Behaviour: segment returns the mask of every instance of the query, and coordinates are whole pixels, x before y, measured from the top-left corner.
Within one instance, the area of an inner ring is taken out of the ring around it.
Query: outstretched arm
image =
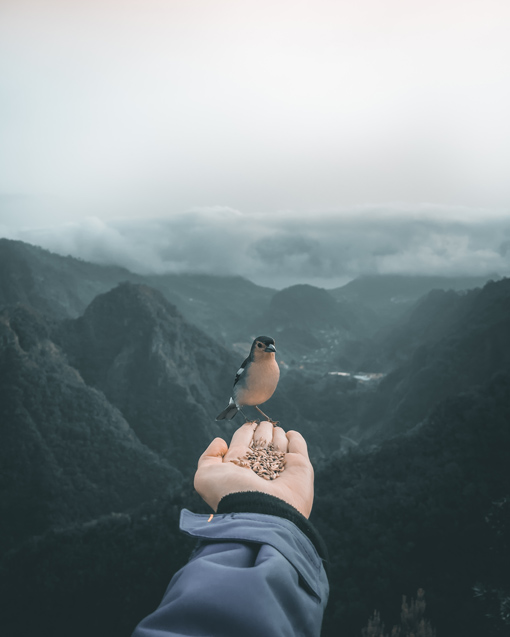
[[[194,514],[185,510],[181,513],[181,529],[199,540],[197,547],[188,564],[174,576],[158,609],[142,621],[132,637],[159,637],[205,635],[212,637],[301,635],[318,637],[328,594],[328,584],[323,565],[324,552],[322,541],[308,520],[313,500],[313,472],[306,450],[304,439],[296,432],[285,433],[270,423],[246,423],[234,434],[229,448],[223,439],[216,438],[200,458],[195,478],[195,488],[216,513],[210,516]],[[271,442],[286,454],[286,466],[281,475],[273,481],[266,481],[248,468],[239,466],[232,461],[243,457],[253,439]]]

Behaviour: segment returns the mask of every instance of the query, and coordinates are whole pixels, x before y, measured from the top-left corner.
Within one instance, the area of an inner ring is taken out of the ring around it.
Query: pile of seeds
[[[250,468],[261,477],[267,480],[272,480],[278,477],[285,468],[285,452],[279,451],[272,443],[266,444],[264,441],[251,443],[248,452],[242,459],[232,461],[240,466]]]

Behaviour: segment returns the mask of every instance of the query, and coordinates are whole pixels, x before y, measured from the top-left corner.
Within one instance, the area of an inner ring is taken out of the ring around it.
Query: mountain
[[[510,278],[496,282],[489,282],[483,289],[460,300],[453,313],[453,319],[445,323],[443,315],[437,314],[431,324],[440,324],[440,329],[429,329],[434,337],[417,348],[408,362],[400,366],[383,379],[378,387],[377,398],[371,408],[385,415],[376,419],[379,429],[386,435],[408,429],[421,421],[438,402],[461,391],[467,391],[481,384],[496,372],[510,369]]]
[[[176,467],[189,472],[195,465],[197,457],[215,435],[228,435],[234,425],[227,423],[220,426],[213,420],[227,401],[230,394],[233,376],[238,362],[232,354],[228,353],[214,334],[207,336],[197,328],[187,323],[178,310],[157,291],[144,285],[124,283],[107,293],[97,296],[80,318],[65,320],[54,332],[54,338],[66,353],[70,364],[77,369],[87,384],[103,392],[110,403],[119,409],[141,441]]]
[[[255,316],[253,323],[262,328],[262,332],[273,334],[277,337],[283,360],[296,364],[303,362],[325,369],[333,364],[338,368],[351,371],[361,369],[386,372],[395,365],[399,353],[406,348],[400,340],[415,340],[421,329],[428,330],[428,312],[434,305],[434,311],[452,314],[451,321],[455,310],[446,306],[466,294],[468,289],[485,284],[490,277],[423,277],[381,275],[372,277],[361,277],[340,288],[327,290],[308,285],[295,285],[274,293],[265,312]],[[422,302],[428,294],[436,295],[436,301],[427,305]],[[408,325],[413,325],[412,329],[405,333]],[[393,334],[399,334],[398,339],[392,339]],[[439,308],[439,297],[444,305]]]
[[[335,299],[343,299],[367,308],[374,312],[378,320],[378,327],[382,327],[401,315],[419,299],[433,290],[453,290],[458,291],[481,287],[490,280],[497,280],[501,277],[496,274],[490,274],[485,276],[457,277],[400,275],[369,275],[360,277],[339,288],[328,290]]]
[[[450,365],[451,376],[442,384],[441,363],[434,364],[440,369],[434,372],[423,356],[444,358],[447,354],[432,353],[433,348],[457,348],[454,342],[464,323],[471,324],[470,309],[479,297],[480,289],[468,291],[436,290],[410,304],[417,294],[433,285],[460,287],[481,281],[473,278],[407,277],[365,277],[333,291],[300,284],[275,293],[237,277],[219,277],[200,275],[168,275],[141,277],[122,269],[91,265],[68,257],[60,257],[20,242],[1,240],[0,301],[26,303],[55,318],[69,317],[52,335],[88,384],[101,390],[112,404],[119,408],[141,440],[182,468],[188,460],[172,449],[185,448],[192,435],[166,425],[170,412],[184,421],[196,421],[196,446],[217,430],[212,420],[230,394],[233,372],[246,354],[252,337],[265,332],[275,336],[280,360],[285,361],[279,391],[271,401],[270,410],[281,422],[296,421],[310,437],[319,458],[324,441],[315,433],[326,425],[328,444],[342,444],[342,435],[359,441],[377,431],[389,433],[416,424],[435,403],[434,393],[440,383],[438,399],[462,390],[486,376],[486,370],[470,378]],[[328,372],[382,372],[389,375],[378,385],[354,378],[332,377]],[[373,333],[387,306],[399,306],[400,316],[377,333]],[[164,305],[162,298],[136,287],[147,279],[175,303]],[[218,347],[203,342],[191,329],[190,323],[200,327]],[[171,348],[172,339],[182,328],[186,349]],[[239,351],[226,362],[224,346]],[[135,279],[130,284],[115,288],[118,279]],[[422,357],[412,366],[413,356]],[[89,296],[91,305],[85,313]]]
[[[395,624],[402,593],[413,597],[418,587],[425,587],[428,613],[439,634],[497,637],[509,628],[499,617],[498,594],[504,603],[508,598],[508,535],[510,528],[509,507],[502,509],[510,492],[510,429],[510,376],[500,373],[469,395],[458,395],[438,405],[422,427],[368,450],[358,449],[346,454],[331,453],[328,462],[316,471],[316,494],[312,519],[326,539],[330,553],[329,576],[331,592],[322,633],[323,637],[360,633],[374,607],[380,609],[387,627]],[[0,631],[15,637],[42,630],[54,637],[68,634],[69,626],[76,624],[76,636],[119,637],[130,634],[136,623],[157,606],[171,574],[185,563],[194,542],[177,532],[178,510],[183,505],[200,512],[205,511],[187,491],[180,500],[174,497],[148,502],[130,513],[105,516],[91,523],[51,531],[30,540],[7,555],[0,565],[0,594],[4,602],[0,611]]]
[[[234,374],[252,337],[266,331],[275,336],[279,355],[285,360],[278,390],[264,409],[286,429],[296,429],[304,434],[316,471],[316,498],[312,517],[329,545],[331,594],[323,636],[359,634],[374,608],[380,609],[387,626],[392,626],[402,593],[413,597],[420,586],[426,589],[428,611],[439,634],[495,637],[508,631],[508,586],[510,515],[509,435],[510,279],[504,279],[462,292],[441,281],[442,290],[425,289],[419,299],[413,283],[401,304],[391,300],[398,285],[382,277],[371,298],[364,282],[352,282],[343,296],[311,286],[295,286],[276,292],[235,277],[173,275],[139,277],[119,268],[106,268],[51,254],[26,244],[1,240],[0,245],[0,473],[0,633],[15,637],[36,633],[64,637],[73,625],[77,636],[124,637],[159,601],[170,576],[187,560],[192,544],[176,530],[179,509],[208,510],[192,492],[191,477],[203,447],[218,434],[227,440],[243,419],[219,425],[213,420],[229,398]]]
[[[207,333],[211,333],[228,347],[237,342],[245,342],[250,340],[247,336],[247,326],[250,322],[250,317],[264,312],[268,307],[275,290],[257,285],[240,276],[219,276],[195,274],[163,274],[144,277],[144,283],[157,289],[178,308],[187,321],[197,326]],[[263,332],[256,321],[252,328],[253,338]]]
[[[21,302],[53,317],[62,318],[79,316],[97,294],[107,291],[123,280],[140,281],[140,277],[123,268],[92,264],[69,256],[65,257],[57,255],[38,247],[19,241],[0,239],[0,306]]]
[[[340,306],[326,290],[309,285],[294,285],[275,294],[271,300],[270,306],[272,317],[275,322],[280,321],[294,327],[325,328],[336,328],[341,327],[347,330],[352,329],[354,322],[354,317],[341,311]]]
[[[433,290],[419,299],[398,318],[392,323],[382,329],[364,343],[364,347],[359,350],[357,364],[360,368],[388,372],[408,362],[420,347],[438,342],[467,320],[469,311],[481,291],[481,287],[464,291],[444,290]]]
[[[281,389],[306,423],[303,429],[311,445],[321,448],[322,452],[339,447],[349,448],[361,442],[368,445],[411,429],[424,420],[438,403],[461,392],[471,392],[495,373],[510,369],[510,278],[502,280],[468,292],[434,291],[419,301],[405,317],[377,336],[365,340],[360,356],[366,372],[383,372],[371,379],[370,374],[336,372],[331,363],[329,372],[322,368],[307,367],[290,369],[280,380]]]
[[[299,359],[304,356],[309,361],[324,361],[331,359],[331,352],[335,352],[341,344],[366,336],[370,331],[371,320],[370,311],[360,313],[354,305],[348,301],[335,299],[327,290],[306,284],[289,287],[275,293],[271,298],[268,309],[260,316],[255,316],[255,320],[265,333],[274,334],[286,360]]]
[[[460,290],[483,285],[489,277],[419,277],[386,275],[374,277],[361,277],[340,288],[327,290],[308,285],[298,285],[279,291],[256,285],[242,277],[189,274],[138,275],[120,267],[92,264],[69,256],[63,257],[20,241],[0,239],[0,307],[19,302],[26,304],[50,316],[60,318],[78,318],[96,296],[112,289],[123,282],[144,284],[159,290],[180,312],[188,322],[211,334],[225,346],[245,354],[253,337],[264,332],[277,336],[279,353],[283,360],[299,362],[305,355],[309,362],[335,361],[342,367],[351,369],[363,363],[367,339],[405,314],[419,298],[433,289]]]
[[[351,450],[349,454],[333,455],[329,462],[316,472],[316,496],[313,515],[329,547],[331,593],[323,630],[324,635],[357,635],[375,607],[381,612],[386,626],[397,624],[400,595],[414,596],[419,587],[425,588],[428,614],[439,635],[466,635],[494,637],[508,633],[509,624],[504,605],[510,603],[508,538],[510,531],[510,498],[510,375],[503,372],[492,377],[475,390],[454,396],[438,404],[421,426],[405,435],[397,436],[370,450]]]
[[[179,472],[140,442],[120,412],[110,404],[102,393],[88,386],[74,368],[70,367],[63,352],[51,339],[52,324],[35,310],[20,305],[0,312],[0,465],[2,469],[0,480],[0,553],[30,537],[52,528],[86,520],[115,511],[124,511],[158,495],[163,495],[179,488],[182,478]]]
[[[95,297],[112,289],[122,282],[145,284],[160,290],[168,301],[176,305],[185,318],[229,347],[238,340],[246,340],[246,326],[249,315],[263,313],[267,308],[274,291],[257,285],[239,276],[220,276],[187,274],[139,275],[119,267],[92,264],[69,256],[59,256],[41,248],[18,241],[0,239],[0,307],[19,302],[26,304],[50,316],[60,318],[78,318]]]

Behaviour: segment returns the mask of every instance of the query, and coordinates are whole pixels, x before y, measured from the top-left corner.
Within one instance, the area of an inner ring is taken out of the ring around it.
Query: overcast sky
[[[385,271],[465,273],[510,272],[510,2],[501,0],[0,0],[0,234],[102,262],[113,260],[138,270],[188,269],[242,274],[269,284],[275,269],[282,284],[303,279],[327,286],[364,272]]]

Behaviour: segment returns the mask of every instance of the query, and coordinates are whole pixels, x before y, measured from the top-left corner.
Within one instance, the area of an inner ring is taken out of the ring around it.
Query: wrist
[[[218,514],[234,513],[257,513],[276,516],[284,518],[294,523],[310,540],[314,545],[320,557],[327,563],[328,558],[328,554],[326,546],[318,531],[312,523],[294,507],[287,502],[275,496],[256,491],[246,491],[242,492],[231,493],[223,497],[218,504],[217,511]]]

